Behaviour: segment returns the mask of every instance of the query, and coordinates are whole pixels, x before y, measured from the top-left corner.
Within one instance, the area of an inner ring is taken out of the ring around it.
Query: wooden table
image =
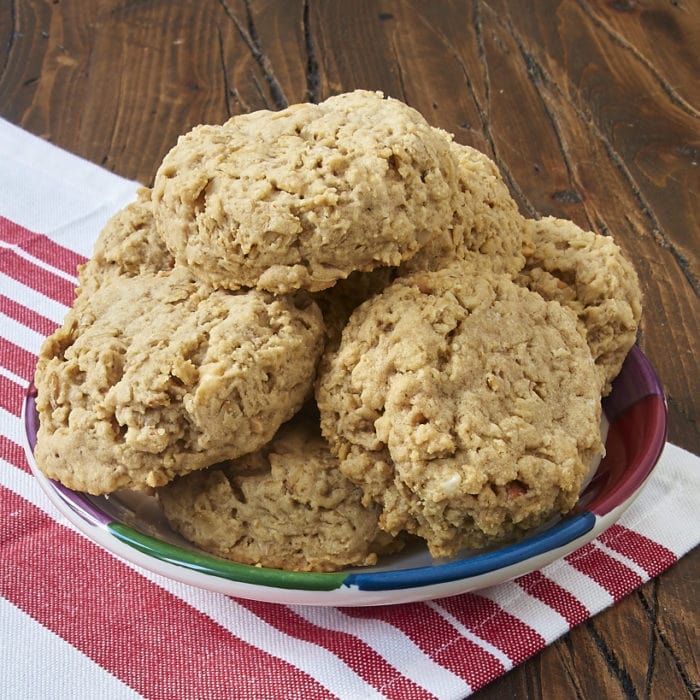
[[[0,116],[119,174],[149,184],[160,161],[179,135],[199,122],[221,122],[232,115],[261,108],[273,109],[357,88],[379,89],[416,107],[433,124],[454,133],[456,140],[482,149],[496,161],[524,214],[567,217],[585,228],[613,235],[639,271],[646,302],[639,343],[655,366],[666,388],[670,415],[669,440],[700,454],[700,304],[699,193],[700,189],[700,9],[697,0],[538,1],[404,2],[205,0],[131,2],[127,0],[14,0],[0,4]],[[473,697],[482,698],[683,698],[699,691],[697,647],[699,551],[695,551],[655,580]]]

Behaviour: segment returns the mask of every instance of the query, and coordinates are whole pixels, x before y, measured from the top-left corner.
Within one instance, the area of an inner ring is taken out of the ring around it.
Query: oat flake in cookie
[[[593,360],[572,312],[516,284],[506,275],[490,274],[462,262],[440,271],[401,278],[353,312],[338,349],[323,358],[316,390],[323,432],[340,461],[342,472],[363,489],[367,501],[382,505],[381,526],[392,534],[404,529],[425,539],[433,556],[452,556],[464,547],[480,547],[512,538],[573,506],[592,461],[603,450],[600,437],[600,392]]]
[[[35,378],[40,425],[35,454],[41,472],[70,488],[100,495],[122,488],[141,489],[163,485],[176,476],[258,449],[300,408],[310,390],[325,334],[319,309],[308,299],[272,296],[258,291],[234,293],[209,288],[195,281],[187,269],[176,267],[170,272],[115,279],[90,295],[80,295],[59,329],[42,345]]]
[[[161,506],[172,527],[201,548],[218,556],[247,564],[299,571],[334,571],[350,566],[374,565],[378,556],[401,549],[402,541],[393,538],[378,528],[379,509],[376,505],[362,506],[362,492],[339,472],[336,458],[332,456],[318,429],[318,418],[311,420],[303,413],[283,426],[273,440],[258,452],[178,478],[157,491]]]
[[[332,97],[319,104],[300,103],[278,112],[260,111],[234,117],[222,125],[201,125],[181,137],[164,159],[156,174],[153,192],[154,211],[159,229],[178,262],[189,266],[200,280],[223,288],[256,287],[278,293],[303,288],[313,292],[325,289],[355,270],[370,270],[383,265],[397,265],[412,256],[436,232],[449,227],[453,214],[452,194],[455,189],[455,163],[447,138],[432,128],[415,109],[377,93],[360,90]]]

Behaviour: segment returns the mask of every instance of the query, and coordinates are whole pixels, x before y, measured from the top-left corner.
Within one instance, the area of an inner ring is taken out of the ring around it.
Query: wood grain
[[[700,188],[700,8],[696,0],[539,1],[535,4],[504,0],[466,2],[273,0],[139,0],[11,0],[0,4],[0,116],[46,139],[126,177],[150,184],[159,162],[181,133],[202,122],[220,122],[235,114],[307,100],[315,101],[358,87],[381,90],[418,108],[431,123],[454,133],[457,140],[480,148],[496,161],[524,214],[566,216],[586,228],[614,236],[639,271],[646,302],[639,342],[657,369],[668,395],[671,441],[700,454],[700,304],[699,192]],[[613,608],[585,624],[474,697],[676,698],[697,696],[698,556],[696,551]]]

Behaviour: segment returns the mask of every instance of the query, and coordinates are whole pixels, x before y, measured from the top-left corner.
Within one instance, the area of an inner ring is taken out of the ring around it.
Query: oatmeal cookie
[[[45,341],[41,349],[35,377],[40,425],[35,453],[41,472],[73,489],[101,495],[122,488],[139,489],[160,486],[177,476],[260,448],[298,410],[311,390],[316,363],[322,349],[324,332],[320,310],[307,297],[277,297],[256,291],[234,293],[209,288],[194,280],[186,269],[177,267],[170,271],[114,279],[90,295],[81,295],[60,328]]]
[[[635,341],[642,311],[642,297],[637,273],[612,238],[581,229],[573,222],[553,217],[526,221],[534,247],[527,257],[526,265],[517,278],[517,282],[542,295],[545,299],[557,301],[575,312],[585,330],[586,338],[599,371],[603,395],[609,394],[612,380],[618,375],[627,354]]]
[[[437,271],[400,278],[353,312],[337,349],[323,357],[316,388],[322,428],[344,474],[363,489],[366,501],[382,505],[381,526],[392,534],[404,529],[425,539],[433,556],[451,556],[464,547],[480,547],[509,539],[573,507],[586,474],[602,448],[600,433],[600,394],[593,359],[572,312],[514,283],[506,274],[477,272],[466,262]]]
[[[448,139],[430,127],[418,112],[397,100],[360,90],[332,97],[319,104],[297,104],[278,112],[262,111],[236,116],[222,125],[203,125],[180,137],[157,171],[152,197],[157,225],[178,262],[189,266],[197,277],[214,286],[228,288],[255,287],[278,293],[303,288],[313,292],[325,289],[354,270],[370,270],[382,265],[397,265],[411,256],[437,231],[447,228],[451,223],[456,170]]]
[[[475,254],[480,254],[479,266],[515,276],[525,264],[525,254],[530,248],[523,217],[520,213],[495,163],[487,156],[474,148],[454,142],[444,132],[440,132],[448,142],[457,165],[457,186],[453,194],[453,219],[449,228],[442,229],[413,257],[401,266],[402,273],[437,270],[447,266],[456,260],[464,259]]]
[[[434,129],[448,142],[458,165],[458,186],[453,195],[454,216],[450,228],[439,231],[409,260],[398,267],[381,267],[369,272],[354,272],[328,289],[317,293],[315,298],[323,312],[329,334],[331,344],[338,340],[344,326],[355,307],[390,284],[396,277],[422,271],[439,270],[456,262],[473,257],[479,269],[483,267],[515,276],[525,264],[525,253],[530,251],[525,222],[492,160],[478,150],[452,142],[451,137],[444,132]]]
[[[92,293],[105,282],[120,276],[131,277],[147,272],[155,272],[172,269],[175,260],[155,227],[151,199],[151,190],[147,188],[139,188],[136,200],[127,205],[110,218],[98,236],[90,260],[79,268],[79,284],[78,293]]]
[[[378,506],[362,506],[362,492],[339,472],[336,458],[332,456],[318,429],[318,421],[297,417],[281,428],[270,443],[255,453],[180,477],[157,491],[165,515],[173,528],[205,551],[246,564],[300,571],[334,571],[350,566],[374,565],[379,555],[399,550],[401,542],[378,528]]]

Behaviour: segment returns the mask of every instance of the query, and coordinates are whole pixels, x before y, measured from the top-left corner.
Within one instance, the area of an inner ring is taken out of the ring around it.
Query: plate
[[[667,409],[662,387],[647,357],[635,346],[627,357],[609,396],[602,401],[607,424],[606,453],[569,516],[553,520],[517,543],[487,551],[462,553],[450,560],[433,560],[423,546],[383,560],[380,565],[331,573],[292,572],[240,564],[209,555],[191,545],[169,528],[153,496],[126,491],[99,497],[73,491],[45,477],[37,467],[32,455],[38,425],[34,392],[30,390],[24,404],[28,459],[39,484],[54,505],[76,528],[106,550],[146,570],[191,585],[232,596],[274,603],[344,606],[362,606],[406,603],[449,596],[501,583],[540,568],[590,542],[618,519],[635,499],[654,470],[666,440]]]

